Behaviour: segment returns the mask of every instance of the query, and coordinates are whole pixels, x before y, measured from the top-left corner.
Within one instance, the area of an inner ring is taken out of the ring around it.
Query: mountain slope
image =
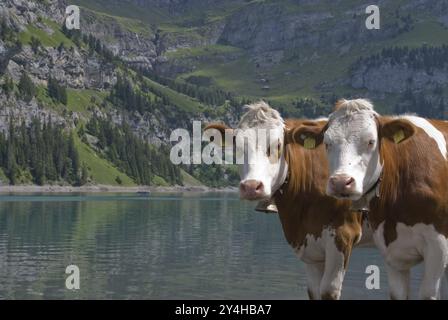
[[[371,98],[379,111],[386,113],[412,111],[428,117],[445,118],[448,113],[448,72],[448,3],[434,0],[385,0],[380,2],[381,30],[366,30],[365,25],[367,1],[294,0],[145,0],[75,1],[81,8],[81,30],[74,32],[63,28],[66,2],[53,0],[41,1],[6,0],[0,12],[0,98],[2,114],[8,115],[0,119],[0,130],[7,131],[10,118],[30,123],[33,118],[51,119],[77,135],[79,152],[94,183],[181,183],[186,180],[220,186],[237,181],[234,168],[197,166],[171,167],[149,162],[148,157],[165,159],[170,134],[174,128],[191,129],[192,120],[211,121],[219,120],[235,125],[242,111],[241,106],[248,101],[264,98],[287,116],[314,117],[328,114],[335,99],[361,96]],[[25,73],[36,88],[26,88],[31,99],[25,99],[20,82]],[[92,128],[92,119],[106,119],[113,127]],[[133,143],[123,143],[120,137],[128,137]],[[131,144],[132,150],[116,149]],[[93,169],[96,157],[101,168]],[[57,83],[56,88],[50,89],[50,83]],[[159,175],[154,168],[164,171]],[[140,140],[152,146],[141,145]]]

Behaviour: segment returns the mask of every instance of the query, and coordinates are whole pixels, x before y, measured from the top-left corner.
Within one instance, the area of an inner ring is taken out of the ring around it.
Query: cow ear
[[[203,136],[209,139],[209,140],[213,137],[214,139],[210,140],[213,142],[220,146],[225,146],[225,137],[226,132],[231,135],[233,136],[233,132],[234,130],[228,126],[224,124],[218,123],[211,123],[204,128],[204,132]],[[215,139],[218,133],[219,134],[221,135],[221,139]]]
[[[394,119],[382,124],[381,129],[381,136],[388,139],[396,144],[398,144],[406,140],[410,137],[414,135],[415,131],[414,125],[409,121],[405,119]]]
[[[286,143],[295,143],[300,145],[307,149],[314,149],[322,144],[326,125],[318,122],[305,122],[296,127],[294,127],[288,130],[286,134]]]

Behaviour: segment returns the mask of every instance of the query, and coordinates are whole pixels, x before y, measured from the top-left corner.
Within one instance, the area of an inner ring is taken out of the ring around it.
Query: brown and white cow
[[[342,100],[338,103],[325,128],[303,127],[294,131],[293,136],[300,144],[305,139],[312,139],[316,145],[323,143],[326,147],[329,164],[330,175],[326,193],[339,199],[350,199],[362,207],[369,208],[369,220],[374,230],[374,240],[387,264],[391,299],[405,299],[409,297],[409,280],[410,268],[423,261],[424,270],[420,291],[421,299],[437,299],[441,280],[448,262],[448,173],[447,150],[448,122],[425,119],[417,116],[407,115],[392,117],[383,117],[375,112],[371,103],[363,98],[354,100]]]
[[[288,128],[299,128],[304,125],[322,128],[327,121],[289,120],[284,121],[278,112],[263,102],[248,105],[248,110],[242,117],[236,130],[221,124],[211,124],[206,129],[206,135],[221,138],[225,133],[234,136],[237,148],[242,148],[245,139],[247,143],[242,153],[246,160],[240,166],[240,198],[251,200],[264,200],[274,197],[286,240],[295,250],[299,257],[306,265],[308,292],[310,299],[339,299],[344,276],[353,245],[357,243],[361,236],[361,216],[350,211],[350,202],[346,200],[338,200],[324,194],[328,175],[326,155],[323,146],[310,150],[289,142]],[[270,140],[269,147],[265,148],[257,140],[256,133],[263,129],[269,132]]]

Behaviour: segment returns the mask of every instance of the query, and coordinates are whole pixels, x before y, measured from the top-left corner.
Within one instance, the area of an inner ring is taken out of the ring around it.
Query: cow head
[[[404,119],[398,119],[380,120],[379,115],[373,110],[373,106],[368,100],[358,99],[354,100],[342,100],[337,103],[335,111],[330,116],[329,121],[324,128],[304,127],[300,128],[294,132],[295,141],[302,144],[311,139],[315,145],[325,143],[329,165],[329,179],[327,185],[327,194],[331,196],[353,200],[358,200],[375,186],[382,172],[382,166],[380,158],[380,151],[381,139],[388,139],[395,143],[401,143],[414,134],[415,130],[411,122]]]
[[[236,160],[239,166],[241,179],[239,188],[241,198],[249,200],[257,200],[270,198],[283,183],[286,178],[287,172],[287,167],[283,153],[284,145],[284,122],[279,113],[264,102],[259,102],[247,106],[247,111],[242,117],[236,129],[232,129],[222,124],[210,124],[205,129],[205,135],[215,134],[219,132],[225,141],[225,136],[233,136],[235,148]]]

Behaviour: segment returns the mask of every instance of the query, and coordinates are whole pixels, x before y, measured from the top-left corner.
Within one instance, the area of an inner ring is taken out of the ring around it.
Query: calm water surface
[[[284,239],[278,216],[254,212],[254,203],[239,201],[237,194],[191,194],[138,196],[134,194],[124,195],[0,195],[0,298],[5,299],[88,299],[289,299],[306,299],[306,281],[303,264],[296,257]],[[387,298],[387,281],[383,262],[376,249],[366,248],[354,250],[344,285],[343,299],[376,299]],[[81,279],[81,290],[71,291],[65,288],[65,269],[70,263],[80,267]],[[366,277],[365,268],[373,263],[381,268],[381,290],[367,290],[364,285]],[[421,267],[412,273],[412,287],[414,292],[421,276]]]

